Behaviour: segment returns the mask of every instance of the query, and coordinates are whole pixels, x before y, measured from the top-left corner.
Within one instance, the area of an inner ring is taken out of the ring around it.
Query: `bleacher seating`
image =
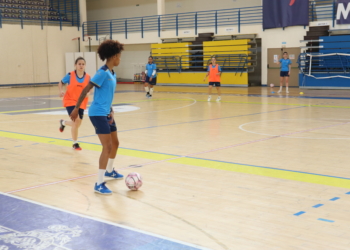
[[[21,0],[0,0],[0,14],[2,18],[10,20],[16,19],[33,20],[39,20],[58,21],[67,22],[69,21],[65,15],[60,13],[59,11],[54,9],[53,7],[46,4],[46,1],[42,0],[31,1]]]

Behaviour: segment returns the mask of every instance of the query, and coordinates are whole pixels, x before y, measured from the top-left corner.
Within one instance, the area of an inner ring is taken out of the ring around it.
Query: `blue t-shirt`
[[[281,71],[288,71],[289,73],[289,65],[292,64],[291,60],[289,59],[280,59],[281,67]]]
[[[111,108],[117,83],[116,75],[114,71],[111,72],[106,64],[99,69],[91,80],[91,83],[95,86],[94,95],[94,99],[90,107],[88,112],[90,116],[106,116],[110,114],[110,108]]]
[[[71,78],[70,74],[72,73],[68,73],[61,81],[63,82],[61,83],[68,84],[69,86],[70,80],[70,76]],[[76,75],[76,79],[79,83],[83,83],[85,79],[86,74],[84,71],[84,76],[81,78],[80,79],[75,71]]]
[[[213,65],[209,65],[207,71],[208,72],[210,72],[210,66],[213,68],[215,68],[217,64],[215,66]],[[218,71],[221,72],[221,68],[218,64]]]
[[[146,68],[147,72],[147,76],[150,77],[152,76],[154,70],[158,69],[156,68],[156,64],[152,63],[152,64],[147,63]],[[156,78],[156,74],[157,75],[156,73],[153,77],[154,78]]]

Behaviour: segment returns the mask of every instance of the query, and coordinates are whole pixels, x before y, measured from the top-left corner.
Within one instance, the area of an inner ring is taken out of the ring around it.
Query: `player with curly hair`
[[[97,134],[102,145],[102,151],[99,160],[99,165],[98,178],[94,188],[95,192],[106,195],[113,193],[106,185],[105,179],[122,179],[123,175],[114,170],[113,165],[117,152],[119,146],[119,142],[117,134],[117,127],[114,118],[114,114],[112,104],[117,83],[116,73],[114,72],[113,67],[118,66],[120,62],[121,53],[124,49],[123,44],[113,40],[107,40],[100,44],[97,53],[102,61],[107,60],[106,64],[100,68],[90,82],[84,89],[81,94],[75,107],[70,116],[73,121],[77,120],[79,108],[87,93],[95,86],[94,99],[89,109],[89,116],[92,123],[95,128]]]

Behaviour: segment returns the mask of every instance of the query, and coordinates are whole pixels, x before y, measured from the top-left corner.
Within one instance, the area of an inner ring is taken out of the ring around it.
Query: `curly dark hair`
[[[119,53],[124,50],[124,44],[119,43],[118,41],[112,40],[106,40],[99,45],[97,53],[98,53],[101,60],[103,61]]]

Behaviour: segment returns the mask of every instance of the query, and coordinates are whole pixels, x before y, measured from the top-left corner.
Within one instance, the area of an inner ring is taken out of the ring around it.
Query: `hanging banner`
[[[336,17],[337,21],[337,24],[350,24],[350,0],[338,0],[337,5],[337,13]]]
[[[309,26],[309,0],[263,0],[263,28],[265,29],[285,27],[292,26]]]

